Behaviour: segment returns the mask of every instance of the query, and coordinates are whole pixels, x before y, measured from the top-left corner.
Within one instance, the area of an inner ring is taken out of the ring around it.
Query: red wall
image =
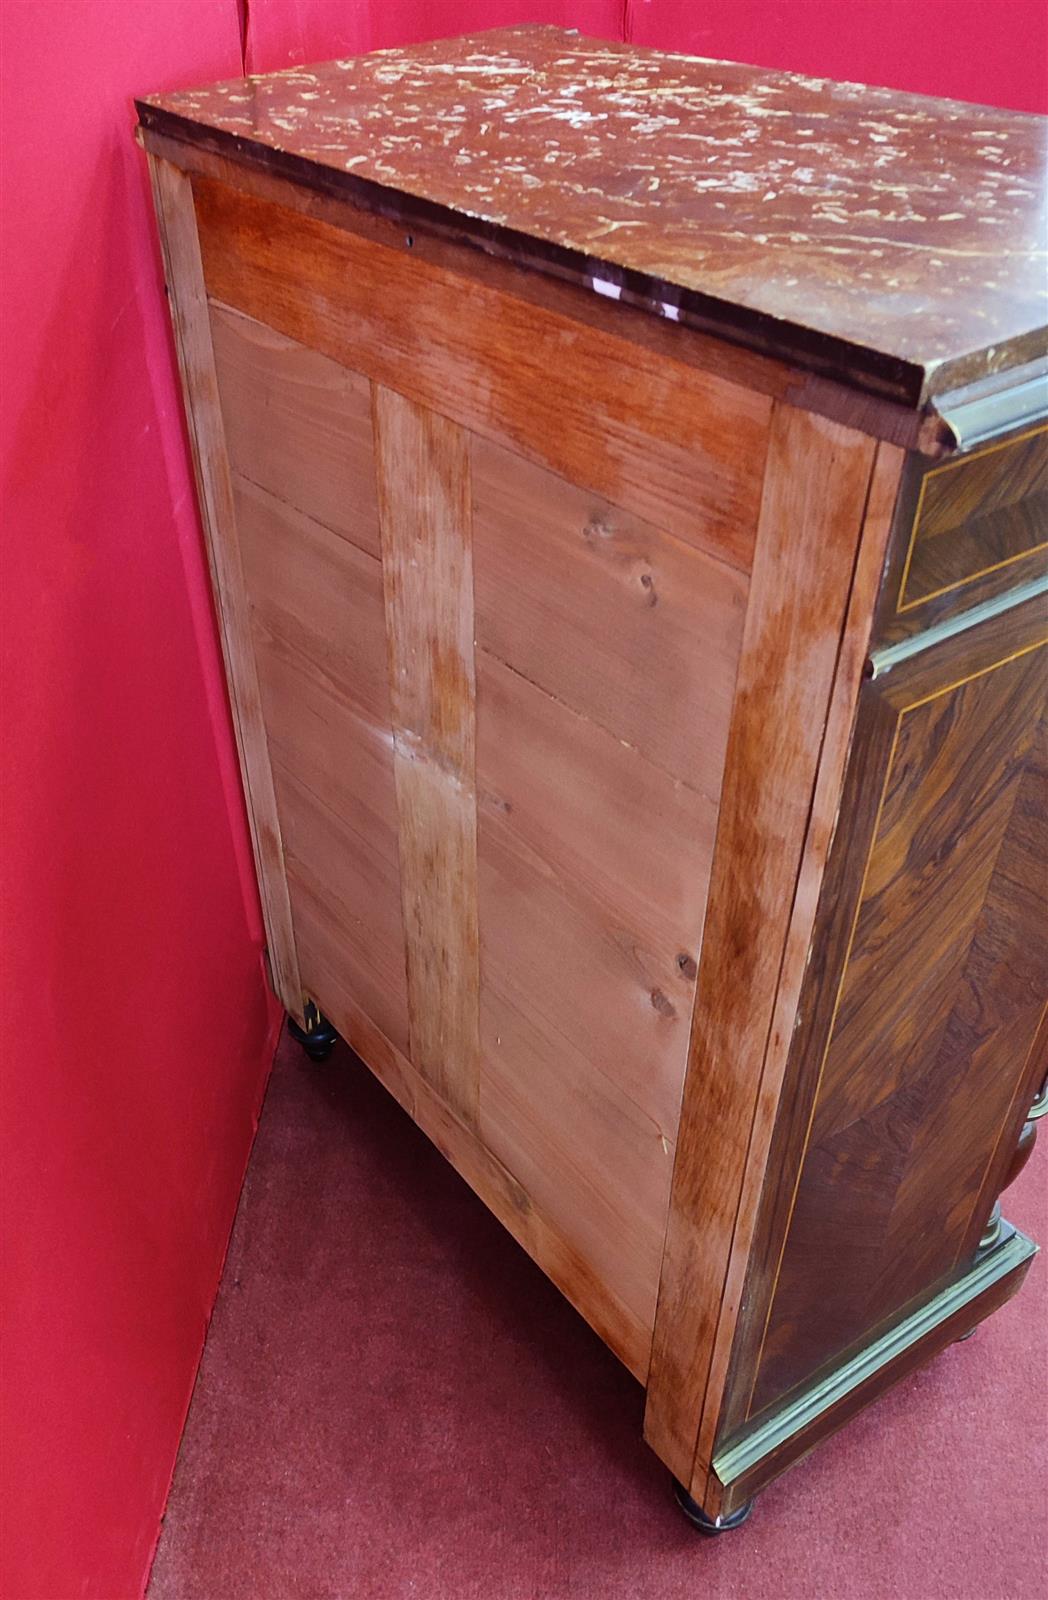
[[[130,93],[240,71],[236,0],[155,0],[148,6],[89,0],[63,6],[4,0],[4,738],[3,1217],[5,1248],[2,1593],[6,1600],[120,1600],[141,1593],[273,1047],[273,1021],[259,972],[260,933],[194,512],[142,159],[131,140]]]
[[[625,0],[628,36],[638,43],[836,78],[854,80],[1028,111],[1048,111],[1048,7],[1043,0],[949,0],[949,4],[922,0]]]
[[[624,0],[369,0],[354,5],[344,0],[251,0],[247,55],[249,70],[265,73],[290,64],[321,60],[411,42],[527,22],[552,23],[600,37],[621,37]]]
[[[259,973],[261,933],[192,494],[142,159],[130,141],[130,94],[239,72],[239,0],[84,0],[59,8],[5,0],[4,481],[4,898],[3,1140],[6,1308],[3,1515],[5,1600],[121,1600],[141,1594],[271,1053],[275,1018]],[[247,54],[256,69],[517,20],[558,21],[636,41],[1029,108],[1045,106],[1046,13],[1040,0],[1015,0],[1006,8],[957,0],[947,9],[912,0],[844,4],[839,0],[431,0],[250,0]]]
[[[250,0],[249,65],[255,72],[410,41],[526,21],[554,22],[599,37],[626,37],[640,44],[1034,111],[1048,111],[1048,7],[1043,0],[1010,0],[1007,5],[983,0],[950,0],[949,5],[923,0],[369,0]]]

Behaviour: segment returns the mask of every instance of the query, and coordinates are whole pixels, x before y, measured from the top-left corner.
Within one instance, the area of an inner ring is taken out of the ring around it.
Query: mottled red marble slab
[[[596,279],[595,286],[813,367],[910,401],[1030,360],[1045,349],[1047,118],[588,40],[553,28],[518,28],[447,40],[151,98],[138,103],[143,124],[325,188],[341,188],[363,205],[447,224],[488,248],[506,248],[548,270]]]

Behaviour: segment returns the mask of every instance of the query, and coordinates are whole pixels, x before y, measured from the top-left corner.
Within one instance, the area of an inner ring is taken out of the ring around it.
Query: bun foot
[[[339,1037],[336,1031],[311,1003],[306,1008],[305,1014],[308,1027],[304,1029],[292,1018],[288,1018],[288,1030],[290,1035],[302,1048],[310,1059],[315,1062],[321,1062],[327,1058]]]
[[[675,1497],[684,1514],[692,1525],[705,1536],[712,1537],[739,1527],[749,1518],[754,1506],[753,1499],[724,1517],[711,1518],[689,1494],[678,1481],[674,1479],[673,1484]]]

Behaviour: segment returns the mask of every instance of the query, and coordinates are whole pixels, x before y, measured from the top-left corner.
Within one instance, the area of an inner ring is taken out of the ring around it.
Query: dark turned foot
[[[709,1517],[678,1481],[674,1479],[673,1484],[675,1497],[685,1515],[694,1527],[705,1536],[715,1536],[738,1527],[747,1520],[753,1510],[754,1500],[750,1501],[725,1517],[714,1519]]]
[[[290,1035],[303,1049],[309,1058],[316,1063],[326,1059],[339,1037],[336,1031],[317,1010],[311,1005],[306,1008],[307,1030],[300,1027],[292,1018],[288,1018],[288,1030]]]
[[[955,1342],[957,1343],[966,1342],[975,1336],[978,1329],[976,1325],[964,1335],[959,1337]]]

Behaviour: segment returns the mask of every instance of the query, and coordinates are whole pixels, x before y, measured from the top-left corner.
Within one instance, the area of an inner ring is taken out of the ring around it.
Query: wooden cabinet
[[[894,1380],[968,1330],[1018,1288],[1036,1247],[996,1214],[997,1196],[1032,1143],[1027,1118],[1045,1074],[1045,629],[1048,413],[1039,200],[1044,188],[1042,120],[585,41],[552,29],[514,29],[140,102],[277,994],[317,1045],[336,1028],[648,1389],[646,1433],[703,1520],[729,1525],[760,1487]]]

